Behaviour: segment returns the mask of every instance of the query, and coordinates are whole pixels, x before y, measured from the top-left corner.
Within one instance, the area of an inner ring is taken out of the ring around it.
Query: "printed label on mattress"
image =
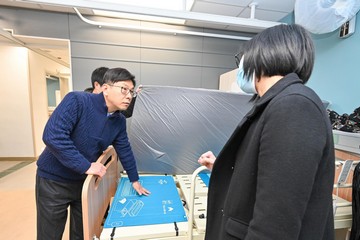
[[[114,198],[104,225],[104,228],[109,228],[125,226],[135,226],[170,223],[177,222],[185,222],[187,219],[179,194],[172,176],[140,176],[139,183],[152,193],[148,196],[139,196],[132,186],[132,184],[127,177],[122,177],[116,191]]]

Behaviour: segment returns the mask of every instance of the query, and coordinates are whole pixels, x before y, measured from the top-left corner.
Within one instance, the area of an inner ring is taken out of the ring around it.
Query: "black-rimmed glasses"
[[[116,87],[120,88],[121,93],[124,95],[126,95],[130,93],[130,94],[132,97],[136,97],[137,95],[137,93],[133,90],[130,89],[126,87],[113,85],[109,85],[109,86]]]
[[[239,58],[241,55],[241,53],[237,53],[235,56],[236,67],[237,66],[238,68],[241,60],[241,58]]]

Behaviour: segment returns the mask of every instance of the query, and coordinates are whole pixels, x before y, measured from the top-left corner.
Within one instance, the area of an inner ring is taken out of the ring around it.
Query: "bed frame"
[[[82,193],[82,200],[83,222],[84,240],[89,240],[98,239],[102,231],[102,224],[106,213],[110,204],[112,198],[115,194],[117,187],[117,182],[120,176],[120,171],[118,162],[117,155],[113,147],[109,147],[98,159],[97,162],[104,164],[107,169],[106,173],[103,178],[98,177],[94,175],[88,175],[84,183]]]

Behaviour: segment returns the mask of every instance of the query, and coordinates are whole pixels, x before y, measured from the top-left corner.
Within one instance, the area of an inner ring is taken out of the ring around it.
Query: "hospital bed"
[[[133,239],[190,240],[197,240],[204,239],[205,227],[206,202],[207,188],[197,174],[206,169],[205,167],[201,167],[195,171],[193,175],[185,175],[173,176],[179,194],[178,195],[185,204],[184,209],[187,216],[187,220],[182,222],[177,222],[175,227],[173,223],[112,228],[104,228],[104,221],[109,211],[109,207],[114,198],[119,181],[119,179],[125,177],[120,175],[121,169],[116,153],[111,146],[99,157],[98,161],[106,165],[107,171],[102,179],[93,175],[89,175],[84,182],[82,194],[83,221],[84,237],[85,240],[124,239],[129,240]]]
[[[102,179],[92,175],[87,177],[84,183],[82,195],[84,239],[88,240],[121,239],[131,240],[132,239],[190,240],[192,239],[197,240],[204,239],[206,223],[207,186],[200,177],[200,173],[206,169],[205,167],[200,167],[191,175],[177,175],[173,176],[180,198],[184,203],[184,210],[187,216],[187,221],[177,223],[177,232],[174,231],[174,223],[151,225],[144,225],[114,228],[104,228],[104,221],[109,211],[109,207],[115,195],[119,180],[122,176],[120,175],[121,169],[116,153],[112,147],[109,147],[101,156],[98,161],[104,164],[107,168],[107,172]],[[336,209],[334,226],[337,240],[345,240],[352,223],[352,214],[351,201],[346,200],[334,194],[334,199],[336,199]],[[341,184],[334,184],[334,189],[352,187],[347,181]],[[343,162],[336,161],[338,171],[341,170]],[[340,173],[338,172],[336,176],[336,180]]]

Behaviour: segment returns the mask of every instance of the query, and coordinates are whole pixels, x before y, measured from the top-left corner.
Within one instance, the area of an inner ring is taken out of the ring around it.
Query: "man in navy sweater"
[[[92,88],[90,88],[85,89],[86,92],[86,90],[90,91],[90,89],[92,89],[92,91],[90,92],[98,94],[102,92],[102,87],[104,83],[104,78],[103,80],[104,75],[109,68],[105,67],[98,67],[92,72],[91,77]],[[122,114],[127,118],[133,117],[132,116],[133,112],[135,103],[137,96],[137,95],[141,90],[142,86],[141,85],[136,89],[136,93],[133,97],[127,109],[121,111]]]
[[[83,240],[83,232],[81,198],[82,185],[87,175],[96,175],[102,178],[106,172],[105,166],[100,163],[96,163],[97,159],[109,145],[113,145],[125,170],[135,190],[141,195],[147,195],[151,193],[141,186],[133,153],[128,138],[126,130],[126,118],[119,112],[127,109],[134,95],[135,77],[124,68],[114,68],[108,70],[104,76],[103,92],[99,94],[89,94],[85,92],[72,92],[68,93],[53,113],[48,121],[44,130],[43,139],[46,147],[37,162],[36,191],[37,217],[37,240],[61,240],[67,217],[67,208],[70,207],[70,240]]]

